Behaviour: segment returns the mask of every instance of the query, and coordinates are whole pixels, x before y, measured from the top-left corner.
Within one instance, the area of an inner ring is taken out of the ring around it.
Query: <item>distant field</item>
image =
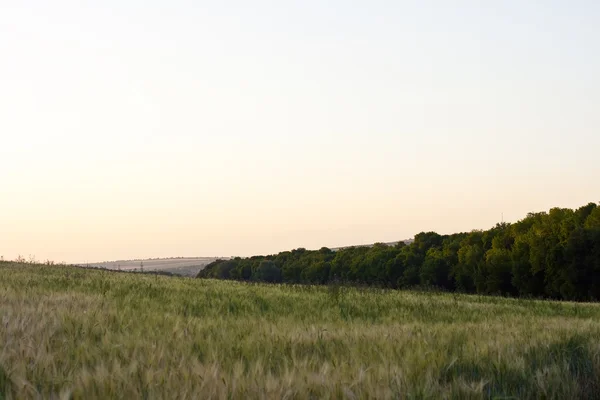
[[[330,287],[268,285],[133,274],[69,267],[50,267],[0,262],[0,398],[72,398],[76,399],[135,398],[224,398],[301,399],[324,398],[368,399],[403,398],[428,399],[447,398],[576,399],[600,397],[600,305],[551,302],[451,294]]]
[[[97,268],[103,268],[115,270],[132,271],[162,271],[184,276],[194,276],[208,264],[217,259],[213,257],[199,257],[197,258],[181,258],[163,259],[141,260],[135,260],[117,261],[82,264],[80,266],[87,266]]]

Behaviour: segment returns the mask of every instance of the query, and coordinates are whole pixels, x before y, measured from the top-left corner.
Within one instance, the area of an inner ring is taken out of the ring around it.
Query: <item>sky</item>
[[[518,221],[528,212],[600,202],[600,2],[594,1],[342,1],[138,1],[3,0],[0,4],[0,253],[5,259],[33,256],[39,260],[78,262],[173,256],[244,256],[273,253],[299,247],[311,249],[407,239],[422,231],[449,233],[489,228],[501,221]]]

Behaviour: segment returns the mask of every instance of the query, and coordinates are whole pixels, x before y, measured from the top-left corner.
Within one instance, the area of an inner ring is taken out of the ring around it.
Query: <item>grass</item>
[[[267,399],[358,398],[553,398],[600,398],[600,305],[460,295],[337,287],[279,286],[109,272],[66,267],[0,263],[0,398],[262,398]]]

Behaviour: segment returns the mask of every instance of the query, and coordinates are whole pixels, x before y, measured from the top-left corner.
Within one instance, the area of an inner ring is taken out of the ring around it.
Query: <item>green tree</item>
[[[258,281],[275,283],[273,282],[281,282],[281,271],[273,261],[267,260],[262,260],[253,275],[254,279]]]
[[[451,289],[449,277],[450,267],[444,257],[443,251],[437,248],[430,248],[426,254],[420,274],[421,283],[425,285],[438,287],[442,288]]]

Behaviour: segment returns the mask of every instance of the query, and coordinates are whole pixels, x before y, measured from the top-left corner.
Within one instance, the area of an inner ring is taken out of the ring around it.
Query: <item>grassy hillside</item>
[[[281,286],[115,273],[66,267],[49,267],[0,263],[0,398],[53,398],[252,398],[483,398],[512,396],[518,398],[595,398],[600,392],[600,305],[564,303],[460,295],[391,291],[337,287]]]

